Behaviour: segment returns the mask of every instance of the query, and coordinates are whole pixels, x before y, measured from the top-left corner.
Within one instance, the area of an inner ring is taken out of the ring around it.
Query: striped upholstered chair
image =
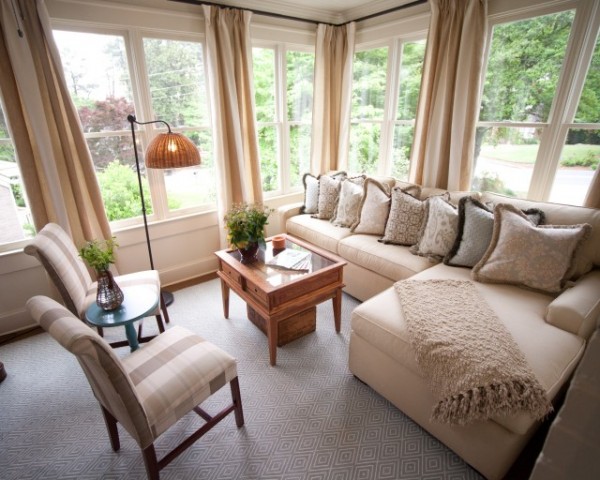
[[[159,479],[159,471],[230,413],[234,411],[237,427],[244,425],[243,412],[235,359],[216,346],[180,326],[172,327],[123,359],[119,358],[103,338],[64,307],[48,297],[36,296],[27,301],[27,309],[35,321],[66,349],[76,356],[101,407],[113,450],[118,451],[120,447],[117,422],[133,437],[142,450],[144,461],[149,479]],[[158,461],[153,442],[171,426],[192,410],[204,419],[205,423],[172,451]],[[231,387],[232,403],[213,416],[197,406],[227,383]]]
[[[87,308],[95,301],[97,287],[71,238],[58,224],[48,223],[24,249],[25,253],[36,257],[44,267],[56,287],[59,291],[66,307],[84,321]],[[156,318],[159,331],[164,333],[163,315],[166,322],[169,323],[169,316],[160,291],[161,286],[158,271],[154,270],[148,270],[124,275],[115,275],[115,280],[121,288],[136,285],[142,285],[149,286],[160,298],[156,310],[152,313]],[[138,342],[148,341],[150,337],[142,337],[140,321],[138,336]],[[111,343],[113,347],[127,346],[128,342],[125,340]],[[98,329],[101,336],[103,331]]]

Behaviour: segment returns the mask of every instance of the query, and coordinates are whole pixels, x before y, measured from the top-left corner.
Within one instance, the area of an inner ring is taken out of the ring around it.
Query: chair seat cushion
[[[175,326],[163,333],[141,348],[137,350],[123,360],[123,365],[135,388],[140,402],[146,413],[148,421],[155,438],[198,405],[237,376],[236,360],[218,347],[199,336],[182,327]]]

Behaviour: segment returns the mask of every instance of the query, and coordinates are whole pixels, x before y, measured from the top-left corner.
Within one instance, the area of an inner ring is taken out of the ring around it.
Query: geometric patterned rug
[[[277,349],[277,367],[270,367],[266,336],[246,318],[245,305],[233,292],[230,299],[230,319],[223,319],[219,279],[215,279],[174,292],[175,301],[169,308],[171,323],[187,327],[236,357],[245,419],[244,427],[237,429],[232,414],[160,472],[162,479],[286,479],[290,480],[411,479],[481,479],[480,475],[453,453],[370,388],[353,377],[347,366],[350,314],[359,302],[345,293],[342,303],[342,331],[335,333],[331,301],[317,306],[317,331]],[[77,361],[44,332],[0,347],[0,357],[9,375],[0,385],[0,478],[7,480],[36,479],[146,479],[141,453],[135,443],[120,426],[121,448],[116,454],[111,449],[99,407]],[[158,439],[157,453],[160,458],[202,422],[192,414],[185,417]],[[229,388],[224,388],[202,405],[210,412],[215,412],[229,400]],[[121,328],[104,329],[106,338],[112,340],[125,338]],[[144,322],[145,334],[155,330],[155,322],[149,319]],[[117,349],[119,355],[128,355],[128,348]]]

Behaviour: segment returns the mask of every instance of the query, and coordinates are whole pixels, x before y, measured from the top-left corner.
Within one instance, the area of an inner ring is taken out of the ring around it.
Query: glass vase
[[[241,258],[241,263],[249,263],[253,262],[256,258],[259,248],[258,242],[249,242],[245,248],[238,248]]]
[[[124,294],[114,279],[112,273],[108,270],[106,270],[97,272],[97,284],[98,282],[96,301],[97,305],[102,309],[106,311],[114,310],[120,306],[124,299]]]

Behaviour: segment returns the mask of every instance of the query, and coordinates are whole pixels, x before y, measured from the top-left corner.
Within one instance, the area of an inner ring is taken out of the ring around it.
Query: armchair
[[[243,426],[244,420],[235,359],[221,349],[180,326],[176,326],[157,336],[143,347],[122,359],[118,357],[105,340],[64,307],[48,297],[36,296],[27,301],[27,308],[34,320],[67,350],[76,356],[100,405],[113,450],[118,451],[120,447],[117,422],[135,439],[142,451],[148,479],[158,480],[160,471],[230,413],[234,412],[237,427]],[[153,442],[181,418],[192,410],[207,421],[173,450],[158,461]],[[233,403],[213,416],[197,406],[229,382]]]
[[[84,321],[87,308],[95,301],[97,287],[71,238],[58,224],[48,223],[24,249],[24,252],[37,258],[43,266],[60,293],[65,305],[71,312]],[[160,298],[157,309],[152,313],[156,318],[159,331],[165,332],[162,315],[168,324],[169,318],[165,303],[160,292],[161,285],[157,270],[150,270],[123,275],[115,275],[115,280],[121,288],[136,285],[150,286]],[[148,341],[149,337],[142,337],[141,326],[141,321],[137,340],[141,342]],[[113,347],[125,346],[129,343],[125,340],[111,343]],[[98,329],[101,336],[103,329]]]

